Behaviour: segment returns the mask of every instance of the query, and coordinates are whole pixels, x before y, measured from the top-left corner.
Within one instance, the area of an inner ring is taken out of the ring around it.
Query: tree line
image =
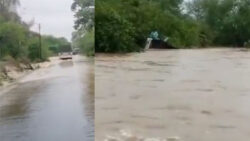
[[[34,25],[29,23],[24,22],[18,14],[17,9],[20,4],[19,0],[0,0],[0,60],[4,60],[10,57],[17,60],[41,61],[47,60],[49,56],[56,54],[65,46],[70,46],[70,43],[64,38],[57,38],[52,36],[44,35],[40,37],[39,33],[30,30],[30,27]]]
[[[94,56],[95,52],[95,33],[94,22],[95,24],[94,17],[94,7],[95,3],[94,0],[74,0],[72,5],[71,8],[74,13],[75,11],[75,25],[74,27],[76,31],[74,32],[73,33],[72,41],[73,47],[74,48],[80,48],[80,51],[86,55],[89,56]]]
[[[250,37],[250,12],[250,0],[192,0],[188,1],[178,0],[98,0],[96,3],[96,8],[95,17],[96,25],[95,29],[96,33],[96,44],[95,46],[96,52],[125,52],[140,51],[144,48],[146,40],[149,36],[151,32],[155,31],[159,32],[160,39],[164,39],[167,37],[170,44],[177,48],[198,48],[210,46],[216,46],[239,47],[248,46]]]

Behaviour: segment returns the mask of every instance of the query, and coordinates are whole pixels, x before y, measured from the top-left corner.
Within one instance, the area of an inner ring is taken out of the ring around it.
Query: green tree
[[[50,35],[46,35],[44,36],[43,37],[43,42],[49,46],[49,50],[51,51],[53,55],[57,55],[60,52],[67,51],[65,50],[70,51],[71,51],[71,44],[66,38],[60,37],[62,38],[57,38]],[[67,47],[67,49],[64,48]]]
[[[158,31],[161,38],[168,37],[171,44],[177,48],[182,48],[186,47],[197,46],[201,44],[200,37],[201,31],[200,25],[190,18],[191,17],[183,13],[183,0],[115,0],[104,0],[102,1],[96,1],[96,52],[115,52],[120,51],[124,52],[139,51],[143,49],[145,45],[146,40],[149,36],[152,31]],[[127,26],[124,25],[126,22]]]
[[[74,1],[71,8],[75,13],[76,20],[75,23],[75,29],[86,30],[91,30],[94,26],[94,0],[74,0]]]
[[[17,58],[21,56],[26,54],[27,44],[27,31],[25,28],[18,24],[11,22],[6,22],[0,26],[0,51],[1,57],[3,57],[8,54],[12,56],[13,58]]]
[[[127,20],[123,17],[118,14],[115,10],[111,9],[108,5],[102,4],[99,5],[97,4],[96,15],[96,52],[121,52],[134,51],[136,47],[137,51],[139,51],[138,47],[135,43],[135,34],[133,25]]]
[[[250,5],[249,7],[250,1],[248,0],[193,0],[187,4],[188,13],[195,19],[197,20],[195,21],[204,24],[202,25],[207,25],[213,33],[214,38],[213,39],[212,43],[216,45],[233,46],[243,46],[245,42],[249,40],[250,33],[248,29],[249,29],[250,23],[249,17],[250,13]]]
[[[73,33],[73,43],[72,43],[74,48],[80,48],[83,53],[89,56],[90,55],[94,55],[94,45],[95,47],[94,38],[94,23],[95,25],[94,18],[94,0],[74,0],[74,1],[71,8],[75,13],[75,19],[76,17],[75,26],[76,32]]]

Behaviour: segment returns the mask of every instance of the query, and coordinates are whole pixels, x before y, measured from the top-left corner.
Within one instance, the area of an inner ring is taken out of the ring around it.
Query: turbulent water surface
[[[94,83],[93,62],[83,58],[76,56],[73,61],[64,61],[54,60],[54,65],[48,68],[44,68],[36,71],[17,82],[16,84],[7,90],[1,91],[0,98],[0,140],[3,141],[94,141],[94,90]]]
[[[193,49],[188,50],[151,50],[144,53],[121,55],[108,55],[98,54],[95,61],[96,68],[95,85],[96,83],[95,107],[96,119],[95,124],[96,140],[101,141],[105,140],[110,141],[131,141],[148,140],[159,141],[163,140],[172,141],[224,141],[249,140],[250,136],[250,67],[250,52],[239,49]]]

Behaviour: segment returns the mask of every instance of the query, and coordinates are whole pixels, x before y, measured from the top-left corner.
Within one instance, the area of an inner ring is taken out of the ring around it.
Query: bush
[[[8,54],[12,56],[13,58],[17,58],[19,57],[27,54],[26,49],[27,51],[27,30],[22,26],[18,24],[10,22],[6,22],[6,23],[0,25],[0,56],[1,58]]]
[[[84,54],[88,56],[94,56],[95,52],[95,44],[94,40],[95,42],[95,37],[94,30],[92,30],[88,32],[84,35],[84,37],[80,39],[80,44],[81,50],[83,53]]]
[[[50,55],[50,50],[49,52],[48,46],[46,42],[46,41],[43,40],[42,43],[42,56],[40,56],[40,47],[39,38],[37,37],[38,38],[32,37],[34,38],[30,38],[28,46],[28,58],[32,61],[38,62],[41,61],[46,61]]]
[[[96,52],[126,52],[139,51],[140,49],[135,43],[135,29],[131,23],[123,17],[118,14],[115,10],[109,7],[104,4],[97,4],[96,13],[96,42]]]

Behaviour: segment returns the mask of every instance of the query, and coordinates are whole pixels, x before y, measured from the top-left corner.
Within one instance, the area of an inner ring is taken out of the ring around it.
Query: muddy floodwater
[[[23,78],[7,88],[1,89],[0,96],[0,140],[3,141],[94,141],[94,80],[93,65],[93,61],[79,56],[74,56],[74,60],[70,61],[61,61],[55,57],[52,61],[52,66],[37,70]]]
[[[161,141],[223,141],[250,140],[250,52],[240,49],[190,49],[188,50],[150,50],[144,53],[139,53],[124,55],[108,55],[98,54],[96,58],[95,92],[95,107],[96,119],[95,124],[96,140],[99,141],[141,141],[146,140]]]

